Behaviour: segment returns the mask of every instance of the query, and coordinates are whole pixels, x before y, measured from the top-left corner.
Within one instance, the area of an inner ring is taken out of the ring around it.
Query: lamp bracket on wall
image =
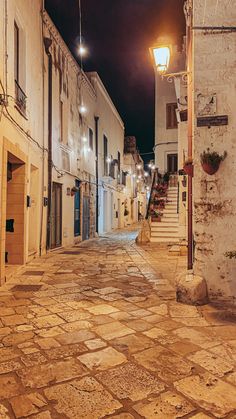
[[[189,74],[187,71],[183,71],[181,72],[172,73],[166,74],[162,74],[162,79],[168,79],[166,80],[170,83],[172,83],[176,78],[181,77],[182,81],[185,83],[187,83],[187,78]]]

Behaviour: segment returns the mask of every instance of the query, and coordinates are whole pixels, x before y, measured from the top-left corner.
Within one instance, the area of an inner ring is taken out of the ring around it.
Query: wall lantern
[[[158,45],[160,46],[155,46],[151,48],[150,47],[150,51],[154,65],[156,69],[160,74],[164,74],[168,69],[170,60],[171,50],[170,46],[166,45]]]

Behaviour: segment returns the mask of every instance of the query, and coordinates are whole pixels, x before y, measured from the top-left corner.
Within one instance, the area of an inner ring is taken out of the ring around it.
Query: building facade
[[[211,299],[220,298],[227,299],[233,302],[236,295],[236,268],[235,259],[227,257],[226,253],[236,250],[236,186],[234,181],[236,173],[235,144],[236,116],[235,112],[236,100],[235,92],[236,78],[235,66],[236,46],[235,28],[236,16],[236,2],[216,2],[212,0],[208,0],[205,14],[204,12],[204,0],[195,0],[193,12],[194,26],[199,27],[209,27],[208,30],[201,29],[193,31],[193,79],[194,101],[194,136],[193,140],[194,156],[194,176],[193,180],[194,192],[194,240],[195,244],[194,273],[202,275],[207,280],[208,292]],[[222,155],[227,152],[225,160],[221,163],[218,171],[212,175],[206,174],[202,168],[201,161],[202,153],[208,150]],[[227,26],[228,30],[220,29]]]
[[[44,9],[43,1],[17,0],[5,0],[0,3],[0,149],[0,220],[1,224],[0,239],[0,278],[3,283],[15,268],[46,252],[86,240],[137,221],[137,217],[129,217],[129,205],[133,198],[133,188],[127,187],[128,172],[124,162],[124,125],[110,97],[97,73],[85,74],[72,55],[49,16]]]
[[[46,128],[44,122],[45,105],[44,100],[43,53],[42,21],[41,17],[42,1],[36,0],[33,5],[30,0],[10,1],[0,2],[0,25],[1,29],[0,44],[0,143],[0,218],[1,222],[0,237],[0,274],[1,282],[5,280],[6,270],[10,272],[12,266],[22,265],[41,253],[45,252],[46,244],[46,206],[42,205],[47,194],[47,149]]]

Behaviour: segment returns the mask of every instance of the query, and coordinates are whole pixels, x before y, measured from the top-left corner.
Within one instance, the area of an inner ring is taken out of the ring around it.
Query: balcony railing
[[[21,112],[25,115],[26,115],[26,100],[27,98],[24,92],[21,88],[16,80],[15,81],[15,101],[17,106]]]

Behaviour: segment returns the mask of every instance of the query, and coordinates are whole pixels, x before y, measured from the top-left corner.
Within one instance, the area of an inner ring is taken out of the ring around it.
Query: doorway
[[[34,166],[31,163],[30,170],[30,201],[28,211],[29,209],[29,222],[28,245],[28,256],[32,256],[36,254],[37,253],[38,243],[38,219],[39,221],[38,212],[38,195],[39,189],[38,180],[38,169]],[[34,229],[32,229],[32,226],[34,226]]]
[[[83,198],[83,226],[82,239],[84,240],[88,240],[90,236],[90,198],[85,196]]]
[[[74,200],[74,236],[76,237],[80,236],[80,188],[80,182],[79,180],[75,180],[75,187],[77,188],[77,192],[75,193]]]
[[[121,212],[122,208],[121,204],[121,200],[118,198],[118,227],[120,230],[121,226]]]
[[[108,219],[107,219],[109,215],[108,214],[108,193],[107,191],[103,191],[103,232],[107,232],[108,230]]]
[[[167,157],[167,172],[170,173],[177,173],[178,169],[178,155],[176,154],[168,154]]]
[[[53,181],[52,190],[52,198],[51,219],[50,241],[50,248],[53,249],[61,246],[62,244],[62,185],[58,183],[54,182]]]
[[[21,265],[25,263],[25,227],[26,205],[26,185],[25,181],[26,169],[25,163],[12,154],[7,152],[7,170],[6,205],[6,231],[5,254],[5,263],[9,265]]]

